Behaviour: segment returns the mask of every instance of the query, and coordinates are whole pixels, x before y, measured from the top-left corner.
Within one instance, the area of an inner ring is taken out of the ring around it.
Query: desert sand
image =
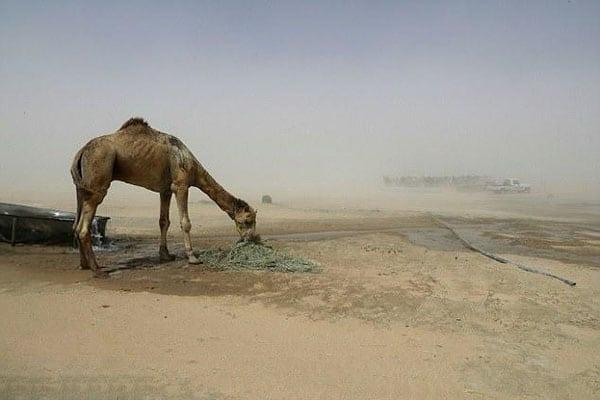
[[[93,279],[91,272],[78,270],[78,255],[72,247],[0,245],[0,391],[3,398],[82,398],[313,399],[592,399],[600,397],[600,214],[598,204],[529,195],[504,197],[426,193],[408,194],[389,193],[377,199],[289,200],[269,206],[259,206],[259,229],[267,243],[276,248],[320,263],[317,273],[291,274],[262,271],[216,271],[205,265],[186,266],[174,208],[169,243],[178,258],[173,262],[158,264],[158,199],[136,203],[117,198],[102,205],[98,213],[112,217],[108,232],[114,242],[112,249],[98,251],[99,263],[113,270],[108,279]],[[236,240],[233,226],[214,204],[196,201],[190,205],[194,248],[228,247]],[[451,233],[435,223],[429,213],[442,217],[466,237],[495,254],[575,280],[575,287],[494,261],[465,248]]]

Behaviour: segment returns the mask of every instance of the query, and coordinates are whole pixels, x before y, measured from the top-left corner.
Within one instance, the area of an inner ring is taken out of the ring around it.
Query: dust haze
[[[0,1],[0,398],[38,399],[120,398],[243,399],[599,399],[600,381],[600,7],[599,1],[126,1]],[[135,129],[89,147],[72,170],[80,183],[78,208],[69,170],[76,152],[95,136],[112,133],[133,116],[143,117],[154,128],[180,138],[219,184],[214,183],[174,139],[153,133],[137,121]],[[107,179],[116,176],[165,191],[161,195],[123,182],[113,182],[96,215],[109,218],[92,219],[105,186],[87,170]],[[188,204],[183,173],[212,196],[192,188]],[[177,173],[174,201],[167,189]],[[182,167],[171,175],[174,159]],[[5,202],[51,209],[30,209]]]
[[[180,137],[223,186],[255,203],[266,192],[281,201],[327,197],[348,200],[391,196],[383,186],[382,176],[455,176],[471,174],[518,178],[532,185],[534,191],[593,197],[599,194],[600,106],[600,6],[595,2],[517,3],[487,4],[469,3],[439,4],[424,2],[414,4],[342,2],[293,4],[264,2],[217,4],[180,3],[169,5],[134,3],[113,5],[3,1],[0,5],[0,184],[3,201],[24,201],[47,206],[74,198],[68,167],[76,150],[94,136],[112,132],[131,116],[144,116],[152,126]],[[135,198],[155,200],[151,194],[115,182],[106,202]]]

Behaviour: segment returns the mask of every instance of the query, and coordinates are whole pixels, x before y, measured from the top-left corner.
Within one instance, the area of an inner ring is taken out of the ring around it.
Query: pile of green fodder
[[[204,264],[222,270],[242,270],[246,269],[257,270],[267,270],[281,272],[311,272],[316,270],[318,266],[316,263],[284,253],[262,243],[246,241],[238,243],[229,250],[215,249],[209,249],[201,251],[197,254],[198,259]]]

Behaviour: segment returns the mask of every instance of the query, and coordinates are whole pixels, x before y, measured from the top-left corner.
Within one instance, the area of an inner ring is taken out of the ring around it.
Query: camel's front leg
[[[188,213],[188,186],[184,187],[179,187],[173,188],[175,193],[176,198],[179,212],[181,228],[183,232],[184,238],[184,243],[187,257],[190,264],[199,264],[200,262],[193,253],[191,242],[190,234],[191,228],[191,224]]]
[[[169,214],[172,192],[169,191],[160,193],[160,213],[159,224],[161,232],[161,235],[159,251],[159,256],[160,262],[172,261],[176,258],[169,253],[167,246],[167,233],[170,225],[170,221]]]

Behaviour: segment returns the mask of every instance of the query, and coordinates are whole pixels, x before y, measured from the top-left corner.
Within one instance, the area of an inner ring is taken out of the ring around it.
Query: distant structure
[[[262,198],[261,203],[264,204],[272,204],[272,197],[269,195],[263,195]]]
[[[391,187],[451,187],[466,190],[482,190],[493,181],[493,178],[489,176],[471,175],[463,175],[459,176],[404,176],[396,177],[384,176],[383,179],[385,185]]]
[[[531,189],[530,185],[522,183],[517,179],[511,178],[496,178],[488,176],[472,175],[462,175],[460,176],[404,176],[396,177],[384,176],[383,179],[385,185],[389,187],[424,188],[452,188],[458,191],[469,192],[487,192],[499,194],[504,193],[530,193]]]

